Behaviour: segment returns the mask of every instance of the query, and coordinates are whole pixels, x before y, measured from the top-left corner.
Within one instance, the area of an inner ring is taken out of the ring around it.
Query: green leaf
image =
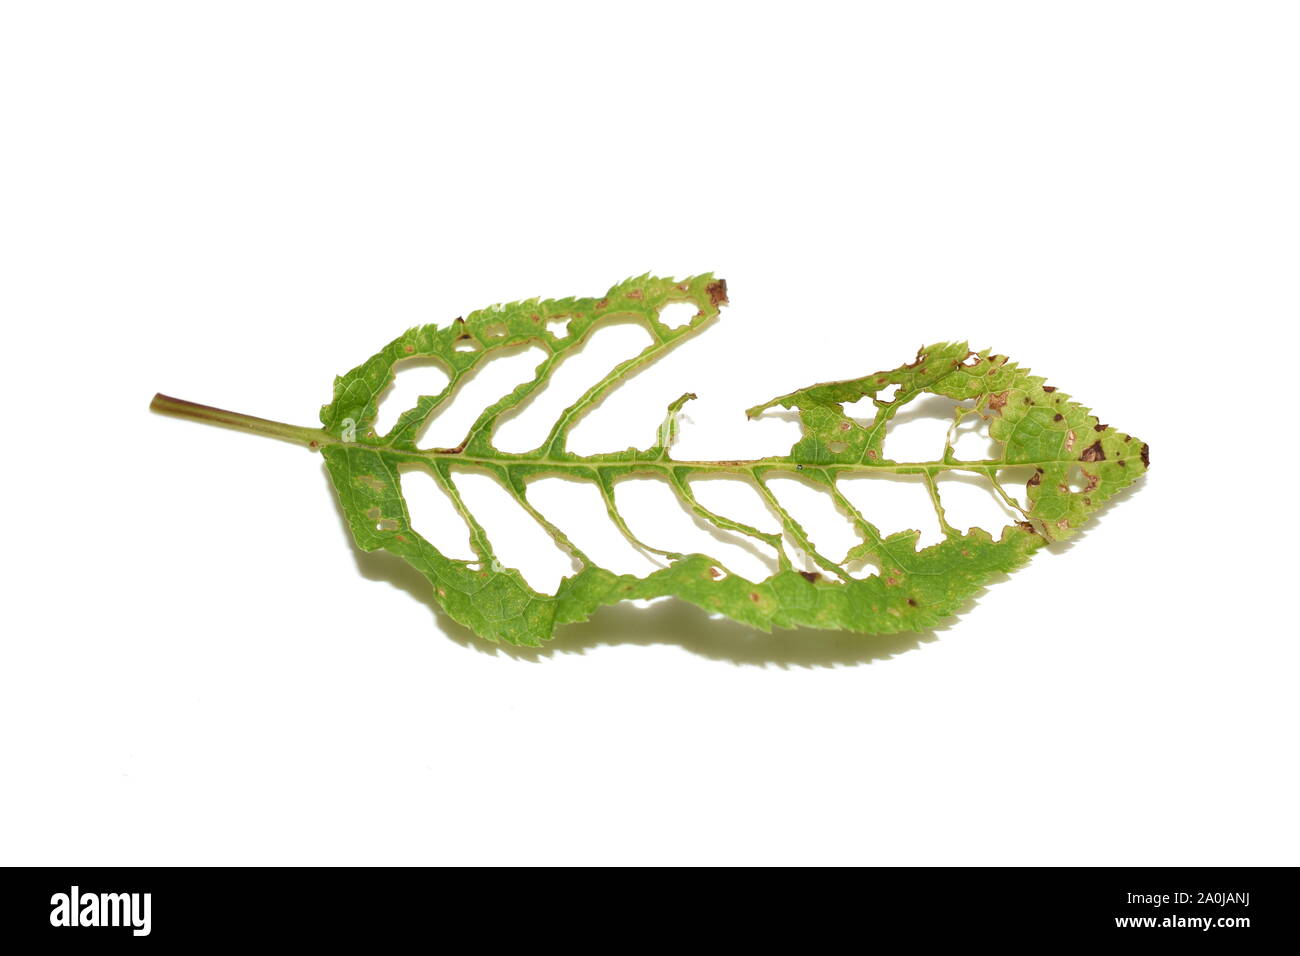
[[[681,461],[670,456],[678,411],[695,395],[685,394],[669,405],[656,443],[647,448],[584,456],[569,452],[566,437],[583,414],[636,370],[704,328],[726,302],[726,283],[707,274],[681,281],[643,276],[620,283],[599,299],[530,300],[482,309],[448,325],[413,328],[335,382],[333,400],[321,409],[322,429],[285,425],[157,395],[152,406],[157,411],[282,438],[320,450],[356,542],[365,551],[384,549],[407,560],[430,581],[437,601],[451,617],[487,640],[537,646],[563,624],[585,620],[601,605],[670,595],[760,629],[810,627],[881,633],[928,629],[952,615],[982,586],[1024,564],[1046,542],[1069,538],[1113,496],[1146,472],[1147,445],[1100,422],[1084,407],[1004,356],[949,343],[924,347],[909,364],[854,380],[810,386],[748,410],[751,418],[775,406],[797,410],[803,433],[788,455],[745,461]],[[615,484],[631,475],[665,478],[689,510],[720,530],[746,535],[776,550],[779,570],[763,581],[749,581],[706,554],[659,551],[635,539],[615,501]],[[605,322],[632,317],[645,323],[654,343],[592,385],[555,423],[539,448],[523,454],[501,452],[491,442],[499,418],[547,383],[558,364]],[[454,467],[472,466],[491,473],[574,561],[578,571],[562,581],[555,594],[538,593],[516,569],[502,566],[489,536],[459,495]],[[599,488],[613,523],[639,548],[660,555],[667,566],[642,578],[600,568],[529,502],[528,481],[553,474],[586,481]],[[958,460],[949,441],[936,460],[902,463],[885,457],[885,431],[900,409],[927,393],[957,400],[954,425],[971,415],[984,419],[1003,454],[979,461]],[[498,352],[529,343],[546,352],[532,378],[483,410],[458,446],[423,450],[415,444],[423,426],[453,395],[466,376]],[[842,477],[921,475],[944,531],[944,541],[919,550],[917,530],[885,535],[841,493]],[[427,470],[448,494],[468,528],[476,560],[450,559],[412,528],[398,469],[413,466]],[[771,491],[771,479],[796,474],[829,494],[861,540],[839,564],[825,556]],[[1022,518],[992,533],[976,528],[963,533],[947,524],[937,478],[947,472],[974,474]],[[768,533],[700,505],[689,480],[719,474],[752,482],[784,527],[784,535]],[[450,375],[440,394],[421,397],[385,436],[374,433],[378,399],[392,382],[398,362],[414,358],[439,359]],[[698,310],[691,321],[674,329],[659,320],[662,308],[688,302]],[[1004,487],[1004,470],[1015,466],[1028,473],[1024,508]],[[868,422],[847,416],[844,405],[867,399],[875,414]],[[847,568],[859,560],[873,560],[879,572],[856,577]],[[788,538],[816,567],[798,567],[787,551]]]

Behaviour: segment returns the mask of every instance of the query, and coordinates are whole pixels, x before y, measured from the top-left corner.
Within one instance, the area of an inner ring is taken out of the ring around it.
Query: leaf
[[[320,450],[356,542],[365,551],[385,549],[407,560],[431,582],[437,601],[451,617],[487,640],[537,646],[563,624],[585,620],[601,605],[671,595],[759,629],[809,627],[883,633],[928,629],[949,617],[986,583],[1021,566],[1048,541],[1069,539],[1104,504],[1148,469],[1148,448],[1139,440],[1098,422],[1087,409],[1005,357],[958,344],[929,345],[907,365],[854,380],[810,386],[748,410],[751,418],[775,406],[797,410],[803,435],[787,455],[748,461],[679,461],[670,455],[678,411],[695,395],[685,394],[669,405],[656,444],[583,457],[567,450],[567,435],[583,414],[640,367],[704,328],[726,302],[726,283],[707,274],[681,281],[644,276],[619,283],[600,299],[531,300],[479,310],[448,325],[415,327],[335,382],[333,401],[321,409],[322,429],[288,426],[157,395],[152,407],[157,411],[283,438]],[[749,536],[777,550],[779,570],[764,581],[747,581],[707,554],[660,551],[634,538],[615,502],[614,485],[632,474],[663,477],[696,516],[720,529]],[[502,453],[491,442],[499,418],[547,383],[555,368],[604,322],[630,317],[643,321],[655,341],[640,354],[620,364],[560,415],[541,446],[525,454]],[[574,561],[578,569],[551,595],[533,590],[517,570],[502,566],[487,534],[458,492],[454,466],[473,466],[491,473]],[[644,577],[616,574],[597,565],[529,502],[528,481],[546,475],[563,475],[596,485],[616,526],[638,547],[662,555],[667,566]],[[955,399],[957,423],[968,416],[983,418],[1004,453],[995,459],[959,461],[949,442],[934,461],[898,462],[885,457],[886,428],[902,408],[926,393]],[[459,446],[421,450],[415,443],[424,424],[451,399],[461,381],[494,354],[527,342],[547,352],[532,378],[482,411]],[[840,492],[842,477],[922,475],[944,531],[944,541],[919,550],[917,530],[885,535]],[[412,528],[398,474],[402,466],[425,468],[446,491],[469,529],[476,561],[448,558]],[[797,474],[828,493],[862,540],[840,564],[824,556],[768,487],[773,478]],[[976,527],[963,534],[947,523],[936,478],[949,471],[975,475],[1023,518],[993,535]],[[720,475],[744,478],[758,490],[784,527],[784,535],[770,534],[702,506],[691,491],[690,478]],[[413,358],[439,359],[451,375],[443,392],[420,398],[385,436],[373,431],[378,399],[392,382],[397,362]],[[1014,465],[1030,471],[1023,510],[1005,488],[999,472]],[[695,318],[675,329],[659,321],[662,308],[681,301],[696,306]],[[851,419],[843,406],[866,398],[875,411],[870,422]],[[846,568],[862,558],[879,563],[879,573],[859,578]],[[817,570],[796,567],[785,544],[786,537],[811,559]]]

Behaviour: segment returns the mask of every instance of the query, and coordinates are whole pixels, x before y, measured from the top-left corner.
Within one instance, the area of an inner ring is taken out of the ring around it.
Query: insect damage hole
[[[566,533],[576,546],[580,549],[597,565],[616,574],[628,574],[643,577],[664,567],[630,543],[609,517],[600,489],[593,482],[553,476],[536,478],[528,483],[528,499],[535,508]]]
[[[996,493],[988,479],[982,476],[953,473],[938,476],[936,483],[945,511],[946,518],[951,526],[964,533],[974,527],[982,528],[996,538],[1000,537],[1000,529],[1019,520],[1023,520],[1023,516],[1006,504]]]
[[[752,581],[762,581],[776,572],[777,564],[774,551],[761,542],[743,534],[720,530],[688,508],[665,479],[638,477],[623,479],[615,484],[615,499],[619,509],[631,531],[641,541],[655,548],[685,554],[699,553],[707,555],[735,574]]]
[[[641,322],[622,322],[597,328],[580,346],[567,354],[553,371],[548,381],[519,407],[502,417],[493,437],[493,445],[501,451],[521,453],[534,450],[542,444],[561,415],[595,384],[603,379],[615,366],[640,353],[655,341]],[[600,451],[626,446],[626,429],[616,429],[600,437],[606,442]],[[575,443],[570,440],[570,451],[578,451]],[[574,426],[571,437],[576,439],[578,426]]]
[[[886,537],[898,531],[917,530],[921,532],[918,542],[918,549],[946,540],[922,476],[881,475],[841,478],[836,484],[843,495]]]
[[[1079,465],[1072,465],[1067,474],[1066,484],[1070,492],[1078,494],[1091,489],[1095,484]]]
[[[847,560],[844,564],[845,571],[852,577],[862,579],[877,576],[881,573],[883,565],[879,557],[872,552],[864,555]]]
[[[1032,466],[1019,465],[1006,467],[998,470],[996,474],[998,482],[1006,494],[1019,504],[1023,509],[1028,507],[1027,487],[1029,482],[1039,475],[1038,469]]]
[[[569,333],[569,328],[572,318],[566,316],[549,319],[544,326],[547,332],[558,339],[563,339],[567,337]]]
[[[456,468],[453,472],[453,480],[467,509],[483,527],[501,567],[517,569],[531,588],[543,594],[554,594],[565,577],[571,576],[577,571],[573,558],[557,545],[545,529],[492,475],[474,469]]]
[[[818,553],[837,564],[842,562],[852,548],[862,543],[862,537],[856,530],[850,518],[840,511],[828,489],[798,478],[781,476],[768,479],[768,486],[782,506],[801,527]]]
[[[439,359],[422,357],[402,360],[395,364],[396,375],[393,382],[378,399],[378,412],[373,426],[376,434],[385,436],[396,424],[402,412],[414,407],[421,397],[440,394],[450,381],[450,375],[445,365]]]
[[[740,478],[702,476],[689,478],[688,483],[692,493],[702,506],[727,518],[750,525],[758,530],[774,534],[780,532],[780,523],[772,514],[759,492],[751,482]]]
[[[406,502],[412,530],[419,534],[443,555],[451,559],[469,560],[475,557],[471,544],[469,527],[455,507],[453,501],[434,476],[426,469],[417,465],[403,465],[398,468],[402,495]]]
[[[882,404],[889,404],[895,402],[899,396],[900,391],[902,387],[898,382],[887,386],[875,392],[874,399]]]
[[[1003,444],[992,439],[989,432],[989,422],[977,414],[971,413],[965,415],[952,427],[952,450],[955,458],[964,461],[985,461],[998,458],[1002,453]]]
[[[941,459],[950,428],[953,424],[958,403],[951,399],[939,396],[927,396],[911,404],[897,414],[887,425],[882,452],[886,458],[900,462],[936,461]]]
[[[681,302],[673,302],[662,307],[658,316],[660,323],[672,329],[677,329],[689,324],[699,313],[698,309],[693,303]]]
[[[776,535],[781,535],[782,526],[752,482],[739,478],[702,476],[689,478],[688,485],[697,502],[703,507],[721,517],[747,525],[761,532]],[[762,542],[749,538],[766,554],[775,559],[775,551]]]
[[[424,448],[445,448],[457,446],[467,435],[470,428],[484,410],[521,384],[534,378],[536,368],[546,357],[545,351],[538,346],[506,346],[486,357],[460,381],[454,393],[446,398],[434,412],[417,440],[418,446]]]

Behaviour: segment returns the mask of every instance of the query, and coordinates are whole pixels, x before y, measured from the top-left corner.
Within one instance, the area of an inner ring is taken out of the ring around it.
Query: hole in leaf
[[[549,534],[492,475],[475,470],[456,467],[453,471],[453,480],[467,509],[483,527],[501,566],[518,570],[530,587],[542,594],[554,594],[562,580],[575,572],[574,560],[556,544]]]
[[[874,524],[885,538],[896,532],[915,529],[921,532],[917,549],[945,540],[944,536],[923,478],[919,476],[873,476],[840,478],[838,485],[843,495],[859,509],[865,519]]]
[[[873,425],[880,410],[869,395],[854,402],[846,403],[842,406],[844,415],[858,423],[861,427],[869,428]]]
[[[1027,482],[1038,472],[1034,466],[1010,466],[997,471],[997,479],[1006,493],[1023,507],[1027,507],[1028,503],[1027,494]]]
[[[688,509],[666,480],[655,478],[628,478],[615,484],[615,500],[629,527],[640,540],[653,547],[684,554],[701,553],[709,556],[731,572],[752,581],[761,581],[775,573],[777,566],[775,552],[763,543],[743,534],[717,530],[714,526]]]
[[[695,304],[684,302],[674,302],[666,305],[659,311],[659,321],[668,328],[676,329],[689,324],[699,312]]]
[[[468,336],[464,336],[457,339],[453,346],[454,351],[461,352],[473,352],[478,350],[479,346],[476,340]]]
[[[528,398],[523,405],[501,419],[492,442],[501,451],[522,453],[536,449],[543,443],[559,417],[595,383],[602,379],[618,364],[638,354],[655,341],[641,322],[620,322],[599,327],[575,350],[567,354],[553,371],[547,384]],[[614,448],[627,447],[627,429],[617,428],[617,439],[612,434],[607,437]],[[570,450],[582,454],[575,440],[578,433],[576,425],[570,433]],[[596,451],[609,451],[612,445],[606,444]]]
[[[486,328],[483,333],[486,338],[493,339],[498,339],[505,338],[508,333],[508,329],[504,324],[498,323],[494,323]]]
[[[402,412],[414,407],[422,396],[439,394],[450,381],[450,374],[440,360],[430,357],[403,359],[395,364],[396,376],[393,383],[378,399],[378,412],[374,426],[377,435],[386,435],[397,422]]]
[[[1089,485],[1089,478],[1079,465],[1074,465],[1068,470],[1066,485],[1072,493],[1081,493],[1087,489]]]
[[[893,402],[897,399],[901,384],[891,384],[876,392],[874,397],[877,401],[888,404]]]
[[[1023,518],[998,497],[987,477],[949,473],[938,477],[936,483],[949,525],[964,532],[973,527],[982,528],[997,538],[1005,526]]]
[[[935,461],[941,460],[949,428],[953,424],[958,403],[951,399],[939,396],[927,396],[908,405],[891,420],[886,428],[883,451],[886,458],[901,462]]]
[[[989,434],[989,422],[977,414],[968,414],[961,419],[954,428],[952,446],[954,455],[958,460],[969,461],[981,461],[994,459],[1002,454],[1002,444],[993,440]]]
[[[861,557],[850,560],[844,563],[844,569],[852,578],[864,579],[879,574],[883,567],[880,559],[874,554],[867,554]]]
[[[790,515],[803,529],[809,540],[820,554],[836,563],[842,562],[850,550],[863,541],[849,518],[840,512],[828,490],[801,479],[783,476],[769,479],[767,483],[774,495]]]
[[[696,499],[701,505],[718,515],[750,526],[762,532],[778,535],[781,531],[780,522],[767,505],[756,488],[748,480],[726,477],[700,477],[688,479],[689,486]]]
[[[419,465],[405,465],[398,468],[402,494],[406,502],[412,530],[419,534],[443,555],[453,559],[469,560],[475,557],[471,544],[470,528],[456,509],[452,500],[433,475]]]
[[[561,529],[596,565],[618,574],[630,574],[643,577],[664,567],[632,545],[609,517],[599,488],[593,482],[550,476],[535,479],[528,484],[528,497],[533,506]]]
[[[417,440],[418,447],[433,448],[455,447],[465,438],[471,426],[485,410],[520,384],[534,378],[536,368],[547,356],[540,346],[516,345],[501,348],[485,358],[463,378],[456,389],[433,414]]]
[[[545,324],[546,331],[558,339],[567,338],[571,317],[558,317],[548,320]]]

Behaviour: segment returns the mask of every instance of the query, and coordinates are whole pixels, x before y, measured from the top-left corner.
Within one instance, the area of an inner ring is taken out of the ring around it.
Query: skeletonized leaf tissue
[[[604,297],[520,302],[483,309],[443,327],[429,325],[408,330],[374,356],[335,380],[333,402],[322,407],[320,429],[287,425],[157,395],[151,406],[155,411],[289,440],[321,451],[356,544],[365,551],[384,549],[410,562],[431,583],[436,600],[452,618],[488,640],[533,646],[552,637],[558,625],[585,620],[601,605],[670,595],[760,629],[810,627],[880,634],[928,629],[952,615],[987,582],[1022,565],[1045,543],[1071,537],[1109,499],[1139,478],[1149,465],[1147,444],[1099,421],[1084,407],[1007,357],[955,343],[926,346],[908,364],[853,380],[810,386],[748,410],[750,418],[776,406],[797,411],[803,435],[786,455],[743,461],[683,461],[671,456],[678,412],[692,395],[671,402],[653,446],[582,456],[568,450],[567,436],[582,415],[640,367],[702,330],[727,301],[725,282],[707,274],[681,281],[643,276],[617,284]],[[547,383],[557,367],[603,323],[641,320],[654,340],[643,352],[612,369],[560,415],[540,447],[525,453],[506,453],[493,446],[497,421]],[[616,502],[615,486],[632,475],[662,478],[701,521],[774,548],[778,570],[764,580],[748,580],[707,554],[674,552],[671,543],[636,539]],[[457,467],[489,471],[573,561],[575,570],[552,595],[536,591],[517,570],[502,565],[485,530],[457,490]],[[559,474],[597,487],[614,525],[638,548],[658,556],[663,568],[643,577],[614,573],[597,565],[529,501],[529,480]],[[901,408],[927,394],[956,400],[955,425],[968,415],[983,420],[1002,453],[993,459],[959,460],[950,440],[934,461],[894,461],[885,456],[884,433]],[[503,350],[524,344],[539,345],[545,354],[533,377],[483,410],[456,448],[418,448],[423,426],[450,401],[468,374]],[[940,543],[918,549],[919,531],[885,534],[842,493],[842,478],[918,475],[928,491],[945,537]],[[445,491],[468,528],[475,559],[448,558],[412,528],[398,469],[425,468]],[[839,563],[826,557],[771,490],[772,479],[796,474],[829,496],[860,540]],[[964,533],[948,524],[937,478],[951,471],[974,476],[1019,516],[994,534],[974,527]],[[450,377],[441,393],[421,397],[385,435],[375,432],[378,400],[391,384],[399,361],[415,358],[437,359]],[[745,480],[761,495],[783,530],[770,533],[699,503],[691,480],[721,475]],[[697,310],[690,321],[674,328],[660,320],[664,307],[687,302]],[[1008,468],[1028,475],[1021,498],[1010,493],[1004,483]],[[844,406],[864,400],[873,415],[849,417]]]

